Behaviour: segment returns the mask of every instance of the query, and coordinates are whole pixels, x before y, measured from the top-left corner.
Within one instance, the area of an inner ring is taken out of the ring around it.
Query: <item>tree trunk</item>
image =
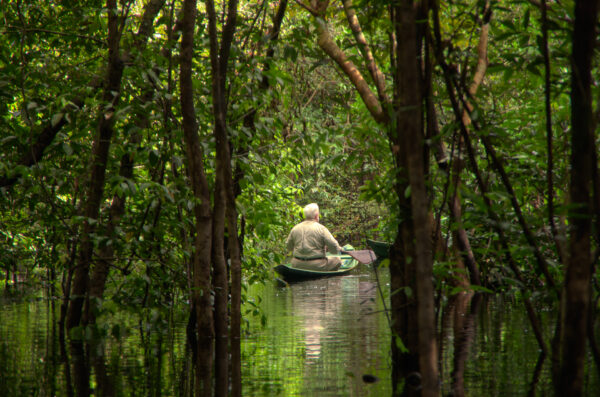
[[[214,300],[215,306],[214,310],[215,336],[215,395],[227,395],[229,387],[228,371],[229,363],[229,358],[228,337],[229,333],[228,308],[228,276],[225,252],[225,223],[226,201],[224,182],[225,175],[220,164],[223,161],[217,157],[217,169],[214,193],[213,226],[213,249],[212,256]]]
[[[99,308],[97,305],[102,301],[106,283],[114,253],[114,244],[108,244],[100,250],[98,255],[99,259],[93,266],[90,282],[90,299],[85,307],[84,319],[86,317],[87,322],[94,323],[97,312]],[[163,5],[165,0],[154,0],[146,4],[146,5],[138,33],[136,43],[139,50],[143,49],[149,36],[153,31],[153,22]],[[109,220],[107,226],[107,236],[114,239],[114,231],[119,226],[121,218],[125,211],[126,196],[114,195],[109,211]],[[123,154],[121,161],[119,175],[127,179],[133,178],[134,152]],[[136,124],[138,128],[143,129],[148,127],[149,123],[147,113],[136,117]],[[142,103],[148,103],[153,99],[154,89],[147,88],[141,98]],[[141,139],[140,134],[135,133],[131,138],[132,147],[138,145]],[[127,53],[124,58],[128,58]]]
[[[106,82],[103,99],[107,105],[102,107],[97,134],[93,145],[92,152],[89,189],[87,195],[87,199],[82,213],[85,218],[82,230],[79,255],[73,281],[71,295],[72,300],[68,310],[67,321],[67,328],[71,329],[81,324],[82,310],[89,288],[89,271],[93,250],[93,242],[91,236],[95,229],[95,223],[98,218],[99,210],[103,199],[106,168],[113,130],[115,107],[119,99],[123,66],[119,53],[119,44],[120,36],[118,22],[117,4],[116,0],[107,0],[108,18],[108,64]]]
[[[572,43],[571,97],[571,122],[572,126],[571,147],[571,180],[570,193],[572,206],[569,214],[570,236],[570,255],[566,271],[564,291],[565,307],[562,326],[563,334],[561,345],[561,376],[559,389],[556,394],[566,396],[581,396],[583,392],[583,381],[586,357],[587,325],[589,312],[592,262],[591,247],[592,219],[593,214],[592,195],[593,178],[597,167],[593,160],[595,148],[591,88],[592,79],[591,74],[592,60],[594,52],[598,7],[598,0],[577,0],[575,4],[575,22]]]
[[[230,338],[227,338],[228,328],[222,329],[222,334],[217,335],[219,348],[215,354],[218,363],[216,395],[226,395],[229,391],[227,372],[229,355],[227,350],[228,342],[231,341],[232,373],[233,384],[232,393],[235,397],[241,395],[240,336],[241,268],[240,253],[238,237],[237,215],[233,185],[233,177],[231,163],[231,151],[226,122],[227,109],[226,90],[227,66],[236,25],[238,0],[229,0],[227,7],[227,17],[219,45],[214,4],[212,0],[207,0],[206,5],[209,22],[210,52],[211,56],[213,110],[217,157],[217,186],[214,197],[221,197],[215,200],[219,212],[215,211],[215,222],[219,227],[214,237],[219,245],[216,253],[224,253],[224,227],[227,220],[228,238],[227,238],[231,264],[231,323]],[[226,306],[220,312],[216,306],[216,314],[223,317],[216,324],[227,325],[227,280],[227,268],[224,254],[215,256],[215,274],[221,273],[217,271],[220,267],[224,273],[220,286],[225,293],[220,302]],[[215,292],[216,303],[219,302],[219,291]]]
[[[193,44],[196,15],[196,0],[184,0],[183,7],[180,70],[180,97],[188,172],[196,202],[194,206],[195,226],[194,249],[192,256],[193,284],[193,310],[195,310],[198,337],[196,371],[196,396],[210,396],[212,391],[212,378],[214,331],[211,298],[211,267],[212,222],[210,207],[210,195],[203,163],[204,159],[198,136],[198,129],[195,113],[193,93],[192,74]]]
[[[351,81],[367,108],[370,112],[375,121],[385,124],[389,123],[389,118],[386,110],[378,99],[371,90],[367,82],[361,74],[357,67],[353,63],[338,46],[334,39],[329,32],[328,27],[324,20],[320,18],[316,18],[318,37],[318,44],[330,58],[334,60]]]
[[[475,338],[476,330],[476,320],[480,304],[483,297],[477,294],[475,295],[471,292],[462,292],[451,297],[449,306],[453,309],[454,319],[453,323],[454,337],[454,350],[453,367],[451,375],[451,385],[452,395],[458,397],[465,397],[464,374],[469,354],[469,350]]]
[[[401,146],[401,151],[407,160],[410,191],[411,223],[412,234],[410,243],[414,245],[414,255],[409,262],[415,269],[415,283],[417,308],[419,370],[422,382],[421,396],[439,396],[439,386],[436,331],[434,307],[433,266],[429,209],[429,200],[425,182],[425,163],[423,145],[424,137],[422,125],[422,102],[419,83],[421,77],[419,69],[419,50],[417,46],[417,4],[410,0],[403,0],[397,7],[395,24],[397,41],[396,45],[397,65],[395,80],[395,91],[396,130],[391,132],[397,135]]]
[[[413,264],[408,258],[414,257],[414,251],[410,245],[411,238],[411,232],[408,222],[401,222],[398,228],[397,236],[390,250],[390,292],[392,336],[391,344],[392,358],[392,380],[393,394],[396,395],[401,392],[399,386],[406,381],[404,392],[406,396],[418,395],[418,389],[420,385],[418,355],[417,347],[418,343],[418,327],[413,326],[417,321],[417,306],[414,292],[410,286],[414,285],[415,275],[415,269]],[[401,215],[408,215],[408,200],[404,199],[401,202]],[[404,191],[407,185],[396,182],[399,186],[398,191]]]

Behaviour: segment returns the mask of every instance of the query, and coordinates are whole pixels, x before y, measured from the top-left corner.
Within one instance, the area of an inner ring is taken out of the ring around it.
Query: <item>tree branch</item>
[[[435,51],[437,60],[442,68],[447,91],[455,116],[459,121],[459,127],[464,140],[467,153],[471,167],[476,177],[477,182],[481,191],[481,196],[484,202],[489,216],[492,220],[494,224],[494,228],[504,249],[504,254],[509,265],[515,276],[519,282],[525,285],[525,281],[518,266],[513,258],[507,238],[504,232],[500,226],[500,218],[493,210],[491,201],[488,195],[488,190],[485,184],[477,163],[473,146],[471,142],[467,127],[463,121],[461,107],[454,89],[454,85],[452,81],[452,72],[445,59],[442,48],[442,42],[438,5],[433,7],[434,23]],[[540,349],[546,352],[548,351],[543,336],[539,319],[528,297],[524,297],[524,301],[525,307]]]
[[[384,103],[390,103],[389,99],[385,92],[385,77],[378,67],[376,63],[370,47],[363,33],[357,17],[351,0],[343,0],[344,9],[349,25],[353,33],[365,60],[366,65],[374,82],[381,102]]]
[[[67,33],[45,29],[37,28],[23,28],[16,26],[8,25],[0,34],[19,33],[25,34],[28,33],[41,33],[59,36],[68,37],[74,37],[82,39],[89,40],[102,45],[106,43],[103,39],[99,39],[92,36],[83,35],[75,33]]]
[[[374,119],[380,123],[386,123],[390,120],[387,112],[382,107],[378,99],[374,94],[366,81],[356,66],[348,59],[343,51],[338,47],[330,33],[326,22],[322,18],[316,18],[318,37],[317,43],[329,57],[335,61],[349,78],[351,82],[355,87]]]
[[[65,125],[69,123],[68,114],[74,110],[81,110],[85,104],[81,96],[76,96],[71,100],[71,104],[64,107],[54,115],[38,136],[35,143],[21,156],[16,165],[30,167],[39,161],[43,156],[43,152],[51,144],[58,133]],[[151,0],[145,7],[141,22],[135,40],[135,46],[142,50],[153,31],[153,22],[164,4],[165,0]],[[21,172],[17,172],[13,175],[4,175],[0,176],[0,188],[9,187],[16,183],[21,176]],[[94,78],[88,85],[94,93],[102,86],[101,78]],[[32,31],[47,32],[46,30],[40,29],[19,29],[24,32]],[[121,57],[128,60],[130,51],[126,51]],[[79,35],[66,34],[59,32],[51,32],[65,36],[77,36]],[[104,40],[93,40],[104,43]],[[83,38],[93,39],[87,36]]]

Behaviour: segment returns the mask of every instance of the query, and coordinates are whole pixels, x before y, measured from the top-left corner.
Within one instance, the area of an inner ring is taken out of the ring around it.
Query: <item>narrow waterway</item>
[[[371,273],[359,274],[294,283],[287,287],[267,287],[261,291],[257,288],[251,291],[262,297],[261,305],[269,320],[264,328],[255,327],[245,340],[242,353],[244,358],[243,377],[246,395],[319,396],[390,396],[391,387],[388,375],[391,367],[389,351],[390,337],[389,328],[377,283]],[[367,383],[363,381],[365,377],[377,381]]]
[[[391,338],[384,304],[374,272],[366,267],[348,276],[301,282],[284,287],[271,282],[253,285],[246,290],[242,352],[243,396],[390,396],[390,348]],[[86,384],[88,395],[141,396],[192,396],[193,360],[186,339],[187,306],[165,313],[154,309],[126,312],[109,305],[110,316],[99,330],[100,335],[87,335],[88,340],[101,341],[81,345],[60,343],[57,327],[59,301],[46,300],[41,293],[24,295],[5,290],[0,292],[0,396],[72,396]],[[553,389],[549,358],[540,361],[540,352],[522,304],[514,297],[465,294],[442,302],[442,309],[438,312],[440,357],[443,394],[471,396],[533,396],[552,395]],[[541,302],[536,303],[541,319],[546,340],[551,341],[555,313]],[[587,362],[585,385],[586,395],[599,395],[598,373],[591,358]],[[379,276],[383,290],[387,290],[389,277],[382,269]]]

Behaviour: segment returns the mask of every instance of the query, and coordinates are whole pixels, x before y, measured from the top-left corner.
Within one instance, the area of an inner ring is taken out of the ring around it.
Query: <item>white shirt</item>
[[[326,255],[326,250],[333,254],[338,253],[342,249],[339,244],[326,227],[322,225],[315,220],[306,220],[293,227],[287,239],[287,251],[292,251],[294,257],[305,259],[324,258]]]

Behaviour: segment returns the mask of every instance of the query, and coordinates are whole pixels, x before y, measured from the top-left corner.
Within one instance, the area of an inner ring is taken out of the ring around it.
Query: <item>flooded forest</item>
[[[599,0],[70,0],[44,1],[1,0],[0,29],[0,395],[5,396],[551,396],[590,396],[600,394],[600,280],[595,270],[600,258],[600,175],[596,133],[600,116]],[[309,203],[318,203],[317,221],[339,241],[341,267],[330,274],[310,273],[310,279],[294,280],[280,270],[293,261],[326,260],[326,256],[301,258],[285,245],[292,228],[305,220]]]

